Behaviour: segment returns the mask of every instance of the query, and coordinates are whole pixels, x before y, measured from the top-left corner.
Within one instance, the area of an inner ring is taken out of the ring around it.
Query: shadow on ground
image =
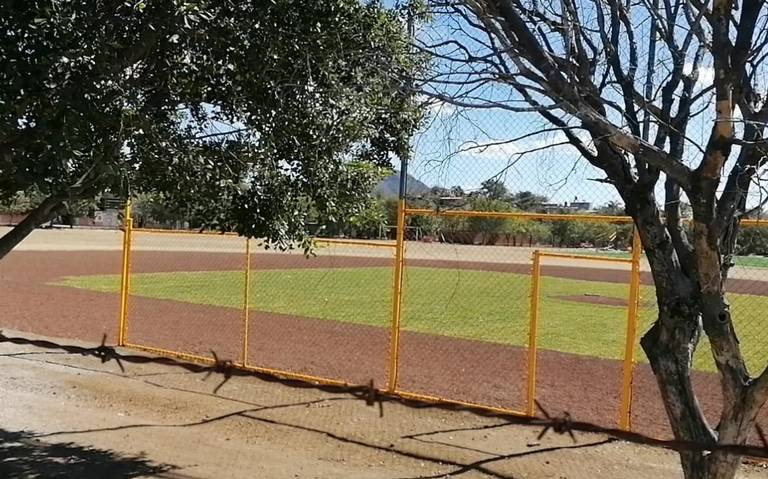
[[[69,442],[45,442],[34,438],[35,434],[27,431],[15,432],[0,429],[0,477],[5,479],[52,478],[80,478],[84,479],[109,478],[120,479],[167,473],[174,469],[171,465],[155,465],[143,458],[124,456],[114,451],[90,448]]]

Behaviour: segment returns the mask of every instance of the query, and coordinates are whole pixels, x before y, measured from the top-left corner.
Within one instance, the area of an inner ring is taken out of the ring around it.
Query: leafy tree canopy
[[[478,193],[482,196],[491,200],[503,200],[509,198],[509,191],[502,180],[495,178],[491,178],[481,182],[481,187]]]
[[[421,116],[401,81],[418,63],[409,53],[404,23],[397,12],[354,0],[245,2],[114,0],[11,0],[0,5],[0,162],[0,199],[9,199],[20,191],[39,191],[45,198],[25,226],[1,239],[0,258],[38,224],[57,214],[68,201],[110,191],[116,194],[159,193],[172,205],[180,205],[209,220],[207,226],[236,230],[241,234],[267,238],[269,242],[283,247],[302,237],[310,210],[332,219],[369,192],[380,167],[388,166],[392,155],[406,156],[409,138]]]
[[[548,202],[548,198],[545,196],[533,193],[529,191],[521,191],[513,194],[510,198],[511,203],[520,210],[527,211],[531,211],[535,210],[541,206],[541,204]]]

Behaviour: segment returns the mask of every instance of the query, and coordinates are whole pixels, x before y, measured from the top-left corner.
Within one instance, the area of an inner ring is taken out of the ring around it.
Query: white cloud
[[[462,149],[467,155],[475,158],[486,159],[507,159],[526,150],[521,149],[516,143],[502,143],[500,144],[481,144],[465,145]]]
[[[490,142],[484,143],[466,142],[458,149],[468,156],[480,159],[508,159],[524,153],[537,154],[547,154],[556,153],[569,159],[578,153],[571,146],[567,145],[568,139],[561,130],[553,133],[549,133],[525,138],[518,141],[506,143]],[[577,130],[573,132],[590,150],[594,150],[591,139],[588,133],[582,130]]]
[[[698,71],[698,76],[696,84],[698,88],[703,88],[712,85],[715,77],[715,70],[713,66],[704,66],[700,65]],[[687,75],[691,73],[693,66],[692,62],[686,62],[683,68],[683,73]]]
[[[454,105],[443,101],[435,100],[427,102],[427,109],[430,117],[445,117],[449,116],[455,112],[456,108]]]
[[[449,116],[456,111],[456,106],[445,101],[422,94],[417,96],[417,102],[425,107],[430,117],[445,117]]]

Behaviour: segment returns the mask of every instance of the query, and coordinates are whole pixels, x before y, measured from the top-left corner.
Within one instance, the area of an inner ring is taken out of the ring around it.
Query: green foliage
[[[367,238],[378,238],[383,230],[387,225],[388,212],[382,202],[371,199],[366,203],[364,208],[360,208],[349,220],[349,225],[352,230],[353,236]]]
[[[132,208],[135,226],[142,227],[179,227],[191,219],[190,215],[180,207],[169,206],[168,202],[161,193],[152,194],[150,193],[143,193],[138,195],[133,200],[133,204]]]
[[[492,178],[482,182],[479,194],[483,197],[492,200],[501,200],[508,199],[509,195],[509,192],[501,179]]]
[[[627,214],[624,207],[621,203],[614,201],[609,201],[609,202],[595,209],[596,214],[611,216],[623,216]]]
[[[39,192],[34,189],[28,192],[17,192],[16,194],[6,196],[0,203],[0,213],[16,215],[24,214],[30,211],[40,203],[44,198]]]
[[[536,211],[541,204],[548,202],[548,198],[546,196],[540,195],[527,191],[523,191],[512,194],[510,197],[510,202],[516,208],[522,211]]]
[[[406,17],[410,16],[417,21],[428,21],[433,18],[433,16],[429,5],[426,0],[397,0],[395,3],[397,9],[403,12]]]
[[[540,221],[520,220],[507,220],[505,225],[504,232],[513,236],[519,236],[523,238],[527,238],[528,244],[533,244],[541,242],[545,242],[549,240],[551,236],[549,225]]]
[[[141,1],[85,0],[5,1],[0,7],[0,136],[0,199],[10,200],[18,191],[34,190],[63,201],[92,198],[107,190],[120,195],[150,193],[161,199],[169,210],[181,210],[209,226],[265,238],[270,244],[286,247],[303,237],[311,213],[335,222],[356,212],[356,204],[370,192],[376,167],[389,165],[391,156],[407,157],[410,136],[421,120],[421,113],[401,80],[420,65],[420,58],[410,54],[404,24],[398,12],[352,0],[277,0],[270,2],[208,2],[176,0]]]
[[[742,255],[768,255],[768,228],[760,227],[742,227],[739,232],[739,235],[737,241],[737,254]]]
[[[563,247],[578,247],[585,244],[596,247],[602,247],[610,245],[615,240],[616,226],[607,223],[603,223],[579,221],[550,221],[549,225],[553,239],[553,245]]]
[[[470,217],[467,221],[467,226],[470,232],[480,233],[482,244],[495,244],[500,234],[505,231],[505,227],[511,223],[507,220],[499,218],[477,217]],[[498,198],[493,197],[502,194],[502,188],[505,193],[506,189],[502,183],[498,189],[499,183],[488,183],[488,193],[487,197],[483,197],[473,198],[471,205],[474,211],[509,212],[513,209],[505,202]],[[487,182],[483,182],[484,190]]]
[[[450,242],[473,242],[473,237],[465,235],[463,236],[459,234],[470,230],[469,219],[461,217],[432,217],[433,221],[437,223],[435,227],[436,232],[442,235],[442,239],[446,239]]]
[[[397,225],[398,203],[398,199],[394,198],[388,198],[380,200],[386,216],[386,225],[393,226]]]
[[[408,218],[408,226],[412,232],[407,234],[409,239],[415,239],[417,233],[419,237],[428,236],[438,236],[446,223],[446,219],[434,216],[414,216]]]
[[[27,192],[19,192],[1,201],[0,202],[0,213],[14,215],[24,215],[30,212],[42,202],[46,197],[34,188]],[[84,217],[92,217],[97,206],[95,198],[81,199],[82,200],[74,199],[65,203],[66,207],[61,214],[59,220],[65,224],[74,225],[77,218]]]
[[[417,231],[422,236],[439,236],[446,223],[452,219],[443,217],[431,216],[409,216],[407,219],[407,226],[409,229],[408,238],[414,239]],[[440,198],[446,194],[446,190],[438,187],[433,187],[420,198],[408,200],[408,206],[412,208],[420,208],[434,210],[440,206]],[[397,202],[395,201],[391,206],[394,215],[394,220],[390,224],[397,225]]]
[[[512,244],[516,244],[519,237],[521,243],[529,242],[528,244],[545,241],[550,238],[550,228],[548,224],[540,222],[521,219],[512,219],[472,217],[467,220],[467,229],[474,233],[479,233],[482,244],[496,244],[501,235],[505,235],[508,243],[511,239]],[[487,211],[510,212],[516,211],[508,201],[496,200],[481,198],[474,198],[471,204],[474,211]],[[538,202],[541,197],[529,196],[523,192],[522,197]],[[520,198],[519,194],[514,195]]]

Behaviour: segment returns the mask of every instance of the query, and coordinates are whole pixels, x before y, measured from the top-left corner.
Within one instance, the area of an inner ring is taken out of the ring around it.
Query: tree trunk
[[[704,416],[694,392],[691,379],[693,354],[702,332],[701,306],[692,300],[673,295],[671,300],[660,301],[660,311],[658,320],[642,339],[641,344],[649,360],[655,376],[675,438],[700,444],[745,445],[754,426],[759,412],[766,399],[755,393],[748,381],[733,394],[724,394],[720,422],[716,430],[711,427]],[[741,455],[721,451],[684,451],[680,453],[685,479],[734,479],[741,464]],[[670,297],[668,292],[662,297]]]
[[[659,319],[642,338],[641,345],[648,358],[656,379],[675,439],[707,443],[714,443],[716,439],[704,416],[695,394],[691,380],[692,358],[700,337],[702,328],[698,313],[692,305],[676,301],[669,300],[659,303]],[[706,458],[703,452],[681,452],[681,459],[686,479],[705,479]]]
[[[29,213],[25,219],[24,219],[10,231],[0,238],[0,260],[6,256],[11,251],[23,240],[38,226],[56,217],[60,212],[63,205],[63,200],[57,197],[48,197],[39,205]]]

